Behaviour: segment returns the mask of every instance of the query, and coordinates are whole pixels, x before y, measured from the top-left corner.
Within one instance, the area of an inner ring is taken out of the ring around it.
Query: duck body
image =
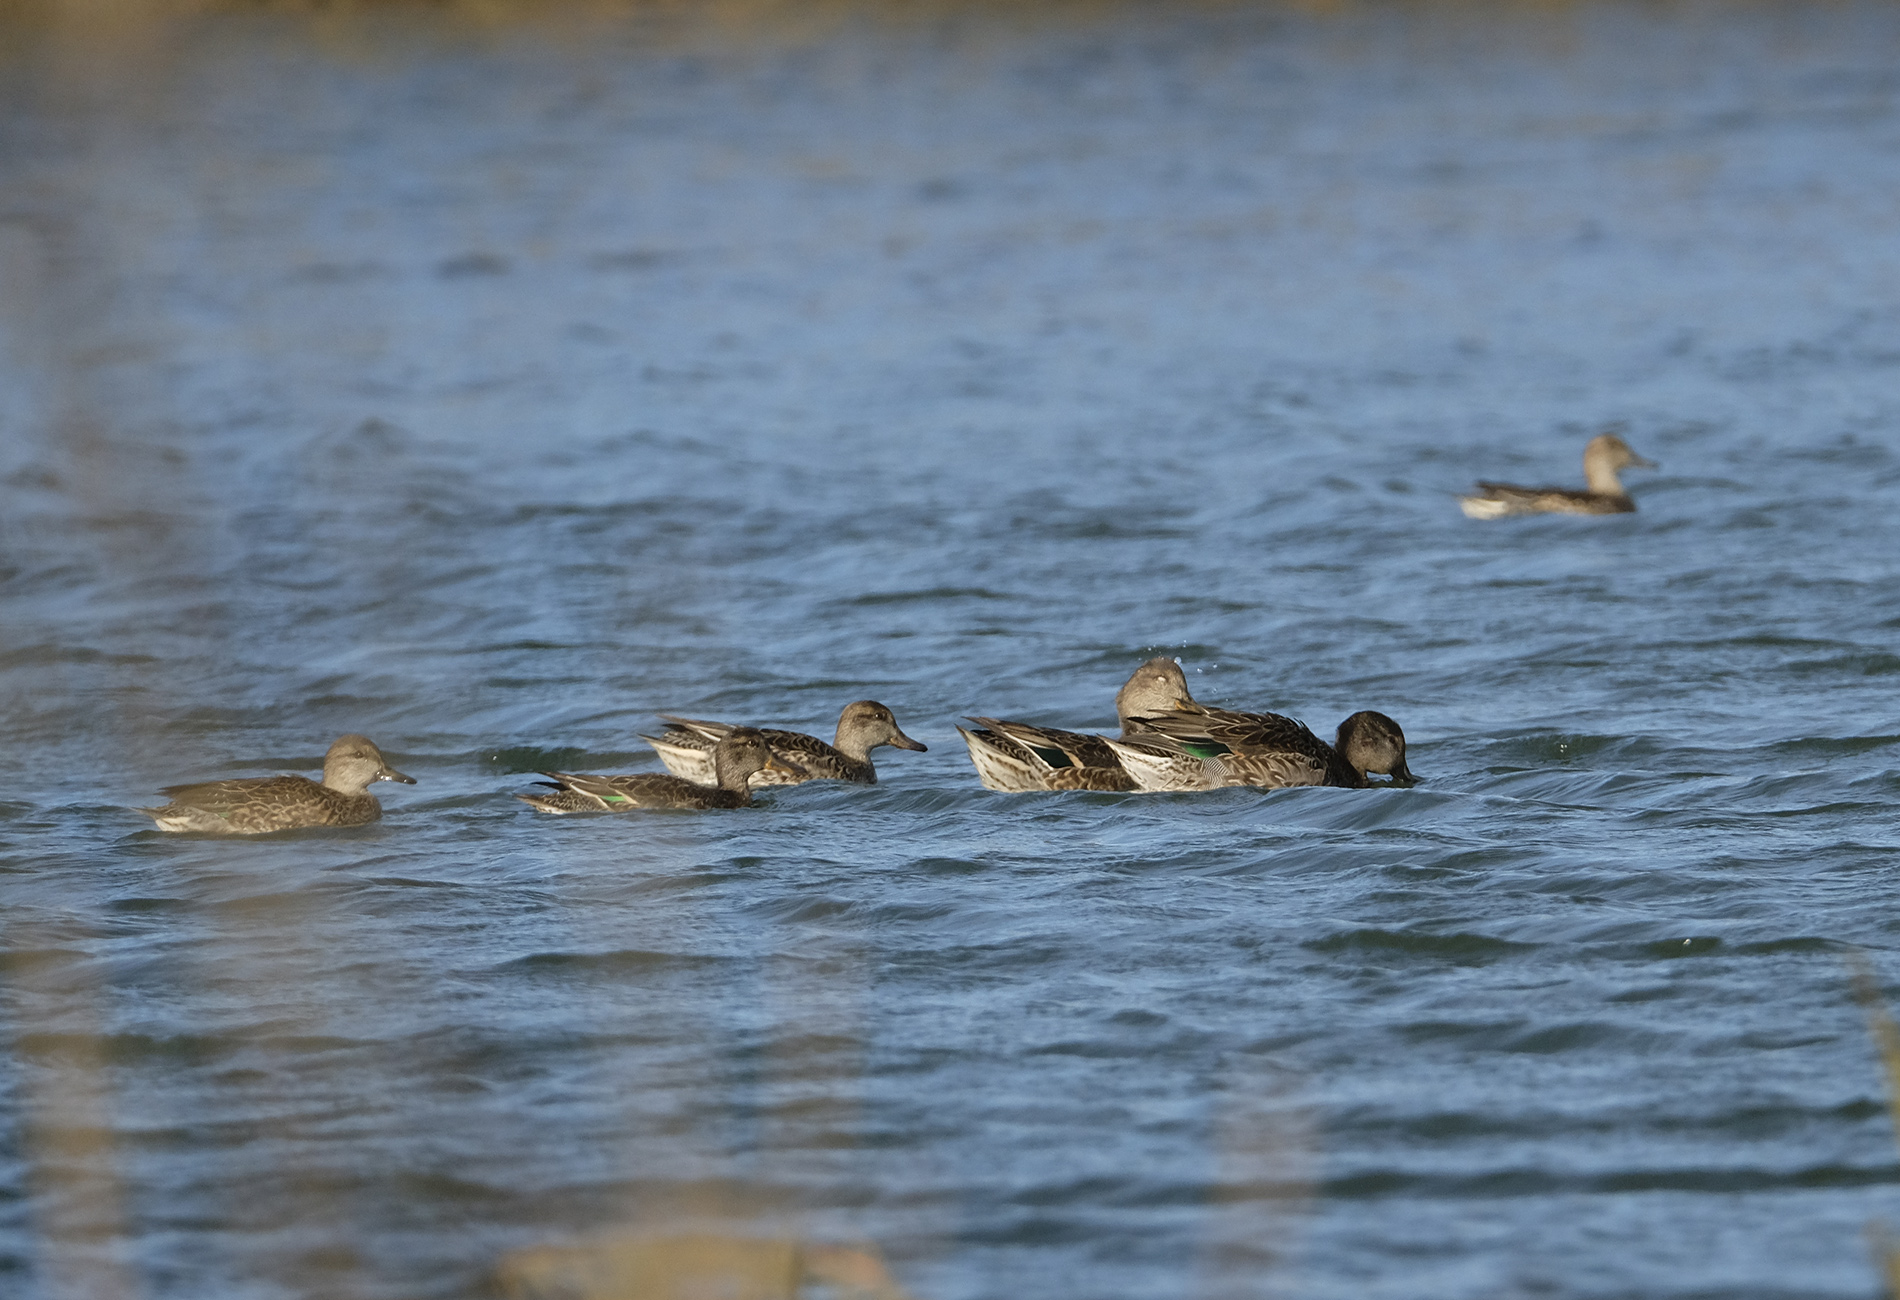
[[[1128,735],[1133,744],[1116,745],[1125,765],[1145,789],[1171,791],[1219,788],[1230,785],[1252,785],[1267,788],[1354,783],[1332,749],[1302,723],[1283,715],[1214,709],[1172,712],[1133,720]]]
[[[983,785],[990,790],[1016,793],[1049,790],[1133,791],[1139,788],[1106,740],[1098,736],[985,717],[971,717],[980,729],[973,731],[959,727]]]
[[[750,786],[788,785],[810,780],[834,780],[872,785],[878,780],[869,752],[882,745],[926,753],[928,747],[902,733],[888,707],[874,701],[859,701],[845,706],[832,745],[808,734],[768,728],[756,729],[776,755],[788,761],[789,769],[764,768],[750,776]],[[643,736],[672,774],[694,782],[711,785],[716,779],[712,754],[719,740],[736,728],[731,724],[660,715],[668,725],[661,737]]]
[[[609,776],[543,772],[554,793],[516,796],[539,812],[557,815],[593,812],[623,812],[646,809],[684,809],[701,810],[746,807],[752,803],[750,776],[763,769],[782,766],[795,774],[800,770],[774,754],[765,736],[754,728],[732,727],[716,743],[711,754],[717,785],[700,784],[675,775],[655,773]]]
[[[1195,790],[1241,785],[1269,788],[1301,786],[1368,787],[1367,772],[1388,773],[1401,786],[1416,781],[1405,764],[1403,732],[1394,720],[1373,711],[1358,712],[1342,722],[1331,745],[1322,740],[1304,724],[1284,715],[1200,708],[1133,720],[1129,734],[1135,745],[1113,742],[1125,766],[1145,790]]]
[[[158,829],[166,832],[251,835],[314,827],[354,827],[375,822],[382,816],[381,803],[366,788],[377,780],[413,784],[415,780],[389,767],[374,744],[358,734],[338,738],[326,755],[322,783],[297,775],[231,779],[171,786],[161,790],[171,801],[162,807],[139,809],[154,819]]]
[[[1478,481],[1476,494],[1460,497],[1460,508],[1468,518],[1483,519],[1542,513],[1603,515],[1635,512],[1636,506],[1620,482],[1618,471],[1628,467],[1655,468],[1655,463],[1635,454],[1619,436],[1607,433],[1596,436],[1585,448],[1584,461],[1587,489],[1580,490],[1555,487],[1531,487],[1488,481]]]
[[[1143,788],[1124,766],[1118,747],[1103,737],[990,717],[971,717],[978,730],[959,728],[983,786],[994,791],[1014,793],[1057,790],[1132,791]],[[1135,670],[1116,696],[1116,706],[1126,736],[1129,718],[1144,712],[1163,712],[1194,704],[1179,664],[1166,656],[1153,658]]]
[[[734,790],[699,784],[671,774],[651,773],[615,776],[599,776],[546,772],[553,794],[516,796],[540,812],[555,814],[586,812],[618,812],[657,808],[698,810],[742,807],[752,804],[750,789]]]
[[[1479,481],[1479,494],[1460,498],[1461,509],[1468,518],[1485,519],[1540,513],[1599,515],[1635,512],[1636,507],[1632,498],[1622,493],[1613,495],[1551,487],[1529,488],[1511,484]]]

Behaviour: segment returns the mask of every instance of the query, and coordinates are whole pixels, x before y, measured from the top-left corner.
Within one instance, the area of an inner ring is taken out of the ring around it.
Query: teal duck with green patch
[[[1417,781],[1405,763],[1405,738],[1399,724],[1381,712],[1361,711],[1342,721],[1330,746],[1302,723],[1283,715],[1197,708],[1130,719],[1125,741],[1108,741],[1140,788],[1151,791],[1199,790],[1241,785],[1274,788],[1323,785],[1350,788],[1367,788],[1369,772],[1391,776],[1393,785],[1411,785]]]

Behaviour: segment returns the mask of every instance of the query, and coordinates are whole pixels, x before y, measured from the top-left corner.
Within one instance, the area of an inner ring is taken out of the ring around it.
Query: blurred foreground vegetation
[[[571,29],[639,22],[740,35],[806,38],[852,22],[927,24],[963,17],[981,17],[1035,25],[1057,24],[1145,11],[1252,9],[1324,14],[1363,6],[1365,0],[0,0],[0,47],[17,44],[22,33],[56,31],[101,36],[221,15],[266,14],[308,18],[329,26],[378,15],[400,15],[442,26],[474,31],[503,28]],[[1463,9],[1486,5],[1514,11],[1572,9],[1580,0],[1415,0],[1415,8],[1447,3]]]

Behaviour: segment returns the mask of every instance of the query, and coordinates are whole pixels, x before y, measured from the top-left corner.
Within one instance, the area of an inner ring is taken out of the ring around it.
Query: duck
[[[192,832],[225,835],[256,835],[312,827],[353,827],[379,821],[382,806],[367,788],[379,780],[414,785],[415,779],[391,768],[375,744],[360,734],[347,734],[337,739],[325,754],[321,783],[300,775],[230,779],[170,786],[161,790],[171,801],[163,806],[138,809],[155,820],[158,830],[174,833]]]
[[[1393,786],[1409,786],[1419,782],[1406,765],[1404,732],[1388,715],[1369,710],[1354,713],[1341,723],[1330,746],[1304,724],[1285,715],[1199,708],[1131,719],[1124,741],[1109,741],[1125,768],[1144,790],[1167,791],[1208,789],[1240,785],[1273,788],[1300,786],[1369,787],[1368,773],[1389,775]]]
[[[776,755],[787,760],[798,773],[783,768],[763,767],[748,778],[752,787],[795,784],[811,780],[833,780],[873,785],[878,779],[869,751],[884,746],[925,753],[928,747],[904,734],[890,709],[877,701],[863,700],[846,705],[840,716],[832,745],[810,735],[775,729],[758,729]],[[731,724],[660,715],[667,724],[663,736],[642,736],[673,774],[701,784],[715,783],[713,755],[718,741],[735,729]]]
[[[1467,518],[1486,519],[1535,513],[1610,514],[1635,512],[1636,506],[1621,484],[1617,471],[1626,468],[1658,468],[1656,463],[1636,454],[1619,435],[1605,432],[1590,440],[1582,454],[1587,486],[1583,491],[1553,487],[1536,488],[1479,480],[1477,494],[1460,497],[1460,507]]]
[[[1143,788],[1124,766],[1111,742],[1100,736],[987,717],[969,717],[979,728],[973,731],[959,727],[984,788],[1011,793],[1054,790],[1131,791]],[[1116,695],[1116,709],[1126,736],[1131,717],[1195,707],[1180,664],[1171,657],[1159,656],[1136,669]]]
[[[711,756],[718,784],[699,784],[676,775],[656,773],[608,776],[541,772],[551,780],[539,783],[553,788],[554,793],[515,796],[539,812],[556,815],[590,812],[624,812],[640,809],[728,809],[752,805],[750,777],[760,770],[777,769],[802,777],[802,769],[775,754],[767,737],[755,728],[732,727],[713,745]]]

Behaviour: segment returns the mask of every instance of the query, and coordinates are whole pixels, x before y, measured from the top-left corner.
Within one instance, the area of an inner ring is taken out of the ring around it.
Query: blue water
[[[1767,3],[1744,6],[1169,8],[673,17],[482,23],[453,10],[247,14],[27,31],[0,79],[0,1015],[0,1292],[25,1297],[473,1297],[509,1249],[593,1233],[701,1228],[872,1243],[917,1298],[1868,1296],[1867,1221],[1900,1217],[1900,1162],[1844,949],[1899,976],[1900,648],[1900,9]],[[1324,733],[1362,707],[1405,725],[1417,789],[1011,796],[981,790],[952,724],[969,712],[1111,729],[1115,688],[1153,653],[1179,654],[1202,701],[1291,712]],[[930,753],[879,751],[880,785],[775,791],[749,812],[552,820],[513,800],[539,769],[655,770],[639,735],[661,711],[818,731],[861,697],[883,700]],[[342,731],[368,733],[419,785],[386,790],[380,825],[243,842],[159,835],[136,811],[164,783],[314,768]],[[1472,523],[1454,501],[1475,477],[1579,483],[1581,443],[1612,425],[1662,469],[1629,474],[1634,516]]]

